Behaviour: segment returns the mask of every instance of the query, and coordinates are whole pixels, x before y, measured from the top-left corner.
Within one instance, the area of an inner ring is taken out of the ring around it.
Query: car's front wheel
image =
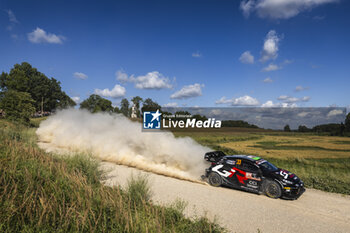
[[[221,176],[217,173],[215,172],[211,172],[208,177],[209,184],[216,187],[220,186],[222,184],[222,180]]]
[[[276,181],[268,180],[265,183],[264,187],[264,191],[267,196],[271,198],[276,198],[274,199],[281,197],[282,193],[281,187]]]

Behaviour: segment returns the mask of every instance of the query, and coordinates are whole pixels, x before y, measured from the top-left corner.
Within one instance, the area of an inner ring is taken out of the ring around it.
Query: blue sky
[[[8,72],[15,63],[28,62],[45,74],[61,81],[63,89],[76,100],[83,100],[93,93],[103,95],[117,105],[123,97],[129,98],[138,95],[144,98],[150,97],[162,105],[175,106],[288,106],[317,107],[334,105],[341,106],[349,106],[350,53],[350,2],[343,0],[290,0],[288,4],[279,0],[235,0],[209,1],[203,0],[189,1],[21,1],[0,1],[0,71]]]

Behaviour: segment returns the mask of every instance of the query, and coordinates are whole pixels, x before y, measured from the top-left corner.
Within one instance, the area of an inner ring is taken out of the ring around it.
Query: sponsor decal
[[[231,170],[232,172],[232,169],[236,171],[237,172],[238,172],[236,175],[237,178],[240,183],[245,184],[244,181],[248,179],[246,176],[246,172],[243,171],[237,168],[233,167]],[[232,173],[231,177],[233,175]],[[238,160],[237,163],[238,165]]]
[[[261,181],[261,180],[258,176],[257,178],[257,174],[253,174],[253,173],[246,172],[246,178],[253,180]]]
[[[225,165],[218,165],[214,167],[213,166],[212,171],[216,172],[220,175],[224,177],[231,177],[232,175],[232,169],[231,172],[224,170],[224,168],[221,172],[219,169],[220,169]]]
[[[235,161],[233,160],[227,160],[226,163],[231,165],[235,165]]]
[[[257,182],[255,181],[250,180],[249,179],[248,184],[255,186],[257,186]]]
[[[246,156],[254,160],[260,160],[261,158],[261,157],[250,155]]]

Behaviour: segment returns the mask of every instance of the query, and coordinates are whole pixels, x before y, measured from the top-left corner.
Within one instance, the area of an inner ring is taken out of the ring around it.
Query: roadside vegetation
[[[258,131],[253,129],[250,130],[237,128],[226,129],[191,132],[181,131],[174,132],[178,137],[189,136],[201,144],[210,147],[215,150],[221,150],[228,154],[247,154],[256,155],[265,158],[279,167],[290,171],[298,175],[305,183],[306,187],[313,188],[325,191],[350,195],[350,137],[319,136],[312,133],[283,132],[263,130]]]
[[[132,178],[126,188],[104,186],[100,181],[104,179],[103,174],[98,168],[98,162],[86,156],[61,157],[46,153],[36,146],[35,128],[30,128],[0,119],[0,232],[224,232],[223,228],[203,217],[189,219],[183,215],[184,205],[181,201],[169,206],[160,206],[152,203],[150,190],[147,181],[144,177]]]

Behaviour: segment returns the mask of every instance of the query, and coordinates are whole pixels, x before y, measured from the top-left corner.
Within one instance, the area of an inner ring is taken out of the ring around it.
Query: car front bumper
[[[288,199],[294,200],[299,198],[306,190],[303,186],[299,186],[301,187],[285,187],[282,195],[283,198]]]

